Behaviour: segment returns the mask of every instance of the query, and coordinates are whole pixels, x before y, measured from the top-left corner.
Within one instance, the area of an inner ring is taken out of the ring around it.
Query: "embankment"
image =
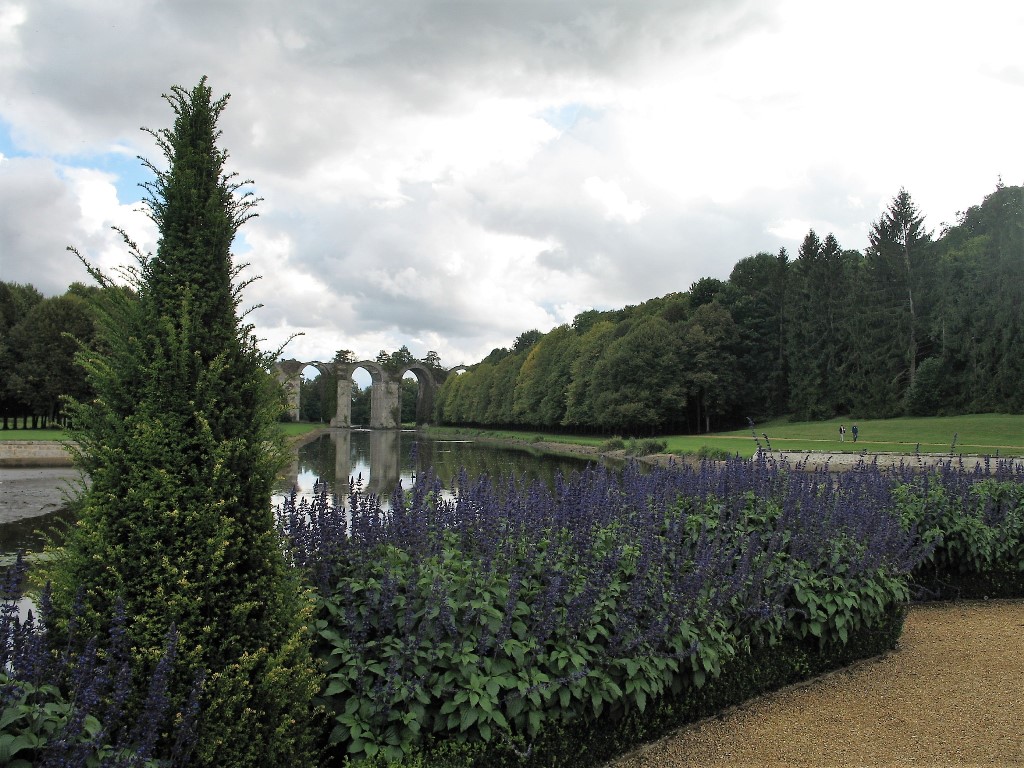
[[[36,440],[0,440],[0,467],[63,467],[72,465],[72,458],[65,445],[58,441]]]

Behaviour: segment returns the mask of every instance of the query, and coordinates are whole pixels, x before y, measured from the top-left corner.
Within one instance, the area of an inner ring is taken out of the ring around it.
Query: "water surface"
[[[326,482],[333,493],[343,499],[348,496],[349,482],[357,482],[363,491],[379,495],[385,503],[399,482],[406,488],[411,487],[417,475],[432,466],[445,487],[450,488],[463,467],[471,479],[485,474],[495,479],[512,476],[551,483],[556,473],[567,475],[584,468],[589,460],[585,458],[558,457],[464,440],[432,440],[411,431],[379,430],[332,430],[297,448],[293,462],[279,483],[274,502],[279,503],[294,487],[299,494],[311,495],[316,481]],[[36,469],[31,489],[21,484],[21,492],[4,494],[4,486],[29,479],[23,474],[29,470],[0,469],[0,564],[11,561],[16,551],[41,552],[48,536],[58,536],[63,527],[73,521],[73,514],[63,506],[64,494],[75,474],[74,469],[48,470]]]

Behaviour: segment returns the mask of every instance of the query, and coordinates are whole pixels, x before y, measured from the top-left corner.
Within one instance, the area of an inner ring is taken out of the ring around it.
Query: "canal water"
[[[426,439],[414,431],[376,430],[333,430],[300,447],[295,461],[281,484],[282,493],[294,487],[302,494],[311,494],[316,481],[326,482],[333,493],[345,497],[351,483],[357,484],[363,492],[375,494],[386,500],[399,482],[406,489],[411,487],[417,475],[431,468],[445,487],[451,487],[463,469],[472,480],[484,474],[494,479],[514,477],[542,481],[550,485],[557,472],[567,476],[573,471],[584,469],[588,460],[584,458],[558,457],[468,440],[444,440]]]
[[[348,494],[350,481],[357,483],[363,492],[377,494],[385,502],[400,481],[404,488],[410,488],[417,475],[432,467],[445,487],[451,487],[463,468],[471,479],[485,474],[495,479],[512,476],[551,483],[557,472],[567,476],[586,467],[586,458],[555,457],[468,440],[430,440],[413,431],[379,430],[332,430],[297,448],[293,461],[280,481],[274,503],[278,505],[293,488],[301,495],[311,496],[316,482],[324,482],[343,500]],[[55,509],[52,499],[59,487],[67,486],[75,471],[66,469],[53,472],[53,492],[48,500],[39,499],[31,509],[21,507],[7,515],[0,514],[0,565],[11,560],[17,551],[40,552],[48,536],[59,536],[61,528],[74,520],[66,509]],[[0,494],[4,494],[5,477],[12,478],[16,470],[0,469]],[[19,498],[19,505],[35,503]]]

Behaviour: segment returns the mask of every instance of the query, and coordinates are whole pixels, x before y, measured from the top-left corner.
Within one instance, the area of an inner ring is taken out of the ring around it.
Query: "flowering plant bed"
[[[574,764],[535,758],[551,740],[581,760],[582,746],[564,747],[565,739],[584,733],[613,733],[616,751],[630,746],[624,730],[644,739],[657,732],[655,710],[707,714],[703,701],[736,703],[769,687],[892,647],[898,637],[902,607],[910,597],[910,574],[936,553],[939,538],[921,534],[918,520],[896,508],[897,492],[910,478],[871,466],[840,475],[798,472],[760,458],[644,472],[632,465],[620,475],[597,467],[557,483],[555,488],[463,476],[448,490],[425,474],[410,491],[393,495],[387,511],[372,497],[353,491],[346,508],[321,494],[310,503],[289,501],[280,512],[293,558],[306,571],[317,593],[317,651],[328,675],[322,697],[332,716],[331,753],[335,765],[347,758],[414,765],[430,753],[430,765],[507,764]],[[764,682],[737,672],[776,657],[787,660]],[[808,648],[821,657],[811,664]]]
[[[841,474],[797,471],[762,457],[642,471],[635,463],[619,474],[598,467],[557,481],[554,488],[463,475],[448,489],[426,472],[408,492],[397,488],[387,505],[355,488],[344,506],[321,491],[310,503],[291,498],[278,510],[283,547],[307,579],[315,602],[314,649],[326,676],[320,701],[327,718],[325,765],[412,766],[595,766],[686,721],[713,714],[761,693],[884,652],[898,642],[907,600],[951,593],[1020,597],[1024,556],[1024,466],[1003,462],[966,469],[953,463],[924,471],[866,465]],[[17,617],[25,566],[20,559],[6,574],[0,623],[4,717],[0,719],[0,756],[13,761],[70,754],[183,764],[203,713],[190,704],[189,711],[167,712],[160,674],[153,680],[153,717],[124,724],[117,690],[131,656],[119,641],[127,618],[114,612],[109,637],[70,657],[40,625]]]

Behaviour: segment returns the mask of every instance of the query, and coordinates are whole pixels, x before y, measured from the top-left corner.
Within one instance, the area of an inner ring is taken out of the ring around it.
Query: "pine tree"
[[[924,312],[921,305],[926,293],[931,269],[928,246],[932,237],[924,228],[924,220],[905,189],[901,189],[878,221],[873,224],[869,236],[870,245],[865,255],[869,276],[872,302],[877,315],[883,318],[877,346],[883,350],[894,350],[900,362],[894,370],[884,369],[879,373],[897,383],[900,397],[913,386],[920,354]]]
[[[140,659],[140,687],[161,652],[166,634],[173,626],[181,637],[176,695],[182,707],[195,675],[204,678],[199,738],[193,763],[206,766],[313,765],[310,700],[319,687],[304,626],[308,611],[295,575],[285,563],[273,519],[270,496],[283,453],[275,421],[281,407],[280,393],[268,371],[272,358],[259,351],[252,330],[237,313],[242,287],[229,249],[239,227],[254,215],[255,198],[234,175],[224,172],[227,153],[218,147],[217,122],[228,97],[213,101],[205,77],[191,92],[176,86],[166,98],[176,115],[173,129],[151,131],[169,164],[148,183],[148,208],[161,236],[155,256],[144,256],[129,243],[140,266],[129,272],[136,294],[102,306],[100,352],[81,351],[80,357],[97,397],[70,405],[78,462],[92,480],[80,498],[81,516],[53,567],[55,607],[65,623],[73,616],[100,636],[113,604],[122,603],[130,620],[130,639]]]

